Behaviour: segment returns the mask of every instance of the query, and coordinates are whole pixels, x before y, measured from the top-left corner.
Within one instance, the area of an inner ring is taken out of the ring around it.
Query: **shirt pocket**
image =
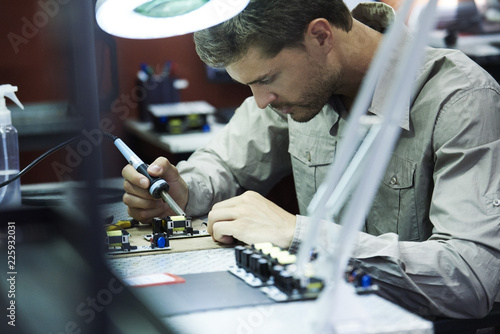
[[[415,162],[393,155],[389,163],[377,193],[374,199],[371,210],[366,220],[366,231],[371,234],[376,235],[387,233],[398,233],[400,240],[406,241],[419,240],[419,232],[416,213],[414,175],[415,177],[416,166]]]
[[[299,207],[301,214],[306,214],[306,209],[320,184],[322,183],[328,171],[329,166],[332,162],[335,153],[336,145],[336,141],[331,137],[326,137],[310,135],[295,132],[290,134],[290,143],[288,151],[291,156],[295,185]]]

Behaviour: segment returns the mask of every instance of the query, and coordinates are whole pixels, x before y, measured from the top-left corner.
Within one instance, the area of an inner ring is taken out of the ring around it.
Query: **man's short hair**
[[[352,26],[352,17],[349,10],[342,0],[251,0],[246,9],[233,18],[218,25],[195,33],[194,37],[197,52],[202,61],[215,68],[223,68],[241,59],[250,47],[258,47],[264,56],[272,58],[285,48],[292,47],[303,47],[304,34],[310,22],[318,18],[326,18],[333,26],[348,32]]]

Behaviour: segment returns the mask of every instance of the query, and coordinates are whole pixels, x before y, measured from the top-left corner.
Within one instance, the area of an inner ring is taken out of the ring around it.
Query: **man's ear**
[[[333,46],[334,34],[333,29],[327,19],[322,18],[318,18],[310,22],[306,31],[305,36],[306,44],[323,49],[325,52],[329,52]]]

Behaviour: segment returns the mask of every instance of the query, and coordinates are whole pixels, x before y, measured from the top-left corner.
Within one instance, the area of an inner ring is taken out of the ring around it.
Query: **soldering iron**
[[[138,172],[147,177],[150,183],[149,192],[153,197],[157,199],[161,199],[170,206],[170,207],[177,215],[181,215],[185,216],[184,212],[172,198],[168,193],[169,188],[169,184],[164,180],[160,178],[152,177],[147,171],[148,165],[143,162],[122,140],[117,137],[113,135],[108,133],[104,133],[105,136],[112,140],[114,144],[119,150],[125,158]]]

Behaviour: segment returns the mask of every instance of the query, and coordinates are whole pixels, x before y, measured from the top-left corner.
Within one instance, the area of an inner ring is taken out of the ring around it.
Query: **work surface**
[[[170,316],[163,314],[164,310],[155,307],[156,314],[168,325],[180,333],[303,333],[316,333],[309,321],[309,312],[313,312],[316,304],[313,300],[305,302],[277,303],[208,310]],[[108,262],[111,268],[121,277],[127,277],[158,273],[171,273],[181,276],[193,274],[206,274],[226,271],[230,266],[235,264],[233,249],[218,248],[214,249],[175,253],[167,253],[134,257],[110,258]],[[432,324],[375,295],[360,296],[362,309],[357,310],[360,314],[365,313],[366,317],[363,327],[367,333],[433,333]],[[152,300],[162,297],[157,295],[149,300],[154,306],[159,305]],[[168,303],[169,294],[165,293],[165,299]],[[200,295],[199,304],[205,302]]]
[[[239,279],[227,273],[229,267],[235,265],[234,251],[232,247],[223,246],[213,241],[210,236],[205,236],[179,240],[171,240],[172,250],[136,254],[112,256],[108,259],[109,266],[122,278],[161,273],[170,273],[186,278],[186,287],[171,285],[144,288],[140,287],[132,288],[154,310],[155,314],[178,333],[256,333],[318,333],[310,322],[311,312],[315,312],[316,301],[281,303],[272,302],[259,291],[247,291],[248,287],[240,285]],[[355,311],[358,315],[365,314],[364,324],[359,321],[356,325],[362,327],[366,333],[434,333],[431,323],[375,295],[358,296],[361,308]],[[132,244],[138,237],[141,243],[144,232],[150,231],[148,226],[130,229]],[[337,328],[346,333],[353,329],[351,320]],[[108,213],[114,212],[114,216],[119,216],[121,204],[113,204],[114,208],[108,207]]]
[[[314,314],[318,312],[318,303],[314,301],[279,303],[270,300],[258,289],[247,286],[238,278],[228,273],[228,269],[235,264],[234,250],[232,246],[224,246],[214,242],[210,236],[205,236],[186,239],[170,240],[171,250],[166,250],[114,255],[108,255],[107,263],[119,278],[125,278],[153,274],[170,273],[185,279],[185,283],[147,287],[129,287],[168,327],[179,333],[205,334],[216,333],[243,333],[247,334],[272,333],[287,333],[314,334],[318,333],[310,322]],[[354,310],[348,312],[348,319],[335,323],[340,333],[388,333],[433,333],[432,323],[421,318],[373,294],[361,296],[351,296],[358,304]],[[130,219],[122,202],[114,200],[101,206],[101,214],[116,221]],[[138,227],[129,229],[131,245],[147,244],[143,236],[151,232],[149,225],[141,225]],[[203,220],[197,220],[193,227],[204,228]],[[23,187],[27,190],[38,191],[40,187]],[[117,180],[113,185],[121,186],[122,180]],[[352,300],[345,300],[345,305],[349,305]]]

